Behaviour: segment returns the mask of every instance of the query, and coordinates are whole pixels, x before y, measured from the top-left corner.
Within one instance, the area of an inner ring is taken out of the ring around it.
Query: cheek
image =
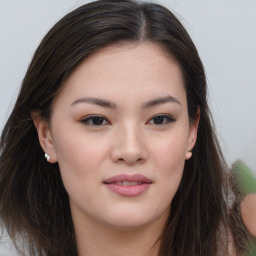
[[[60,131],[57,135],[55,139],[55,148],[58,160],[58,162],[63,182],[68,194],[72,193],[72,190],[83,191],[86,185],[87,189],[92,184],[99,183],[99,176],[98,170],[99,170],[106,153],[106,149],[103,147],[106,147],[107,143],[102,143],[102,141],[96,141],[91,137],[84,134],[76,133],[65,133]]]
[[[154,150],[152,147],[152,153],[154,165],[156,176],[156,181],[162,184],[159,192],[162,196],[162,200],[170,203],[176,192],[179,186],[182,176],[185,162],[185,158],[187,147],[187,133],[184,131],[179,131],[171,135],[167,135],[158,140],[154,140]]]
[[[188,133],[186,129],[177,127],[174,131],[165,134],[161,136],[156,136],[152,142],[151,147],[151,151],[157,166],[161,169],[167,171],[168,173],[178,171],[184,166],[185,158],[187,149],[188,137]]]
[[[106,148],[108,144],[104,142],[104,138],[95,138],[95,136],[89,134],[84,131],[83,127],[79,127],[79,129],[72,129],[72,126],[70,129],[66,129],[58,132],[54,140],[54,145],[59,163],[63,168],[68,169],[71,167],[73,172],[79,172],[86,169],[94,169],[95,165],[100,164],[101,160],[105,156]],[[73,131],[68,133],[68,130]]]

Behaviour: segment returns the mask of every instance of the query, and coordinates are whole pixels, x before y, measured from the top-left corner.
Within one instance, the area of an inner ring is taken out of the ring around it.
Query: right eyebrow
[[[114,103],[110,101],[103,99],[91,97],[83,97],[81,98],[80,98],[74,101],[71,105],[71,106],[81,103],[88,103],[112,109],[116,109],[117,107],[118,106]]]
[[[153,107],[158,105],[163,104],[170,102],[171,103],[175,103],[181,106],[182,108],[182,105],[180,101],[176,98],[170,95],[168,95],[164,97],[159,97],[151,100],[142,104],[143,109],[144,108],[148,108]]]

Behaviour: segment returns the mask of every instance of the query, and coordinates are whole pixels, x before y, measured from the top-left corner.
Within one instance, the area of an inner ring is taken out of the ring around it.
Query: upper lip
[[[152,180],[151,180],[145,176],[141,174],[135,174],[131,175],[125,174],[119,174],[121,175],[116,175],[111,177],[108,179],[104,180],[104,183],[109,184],[113,183],[126,181],[131,182],[135,182],[148,183],[152,183]]]

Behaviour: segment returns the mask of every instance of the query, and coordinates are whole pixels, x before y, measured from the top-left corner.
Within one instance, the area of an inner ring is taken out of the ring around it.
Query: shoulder
[[[245,196],[244,200],[241,203],[241,213],[243,221],[249,232],[254,236],[256,236],[256,193],[252,193]]]

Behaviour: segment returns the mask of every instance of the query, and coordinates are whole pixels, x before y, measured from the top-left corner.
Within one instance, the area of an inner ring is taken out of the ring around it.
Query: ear
[[[197,139],[197,135],[198,127],[200,119],[200,109],[198,105],[195,119],[191,122],[189,130],[188,143],[186,156],[186,160],[188,160],[192,155],[192,150],[194,147]]]
[[[47,158],[46,160],[50,163],[55,163],[57,162],[57,158],[52,138],[52,134],[51,134],[49,122],[43,119],[38,112],[33,111],[32,113],[31,111],[31,116],[33,120],[35,126],[37,130],[39,141],[40,144],[44,152],[50,156],[49,161]]]

